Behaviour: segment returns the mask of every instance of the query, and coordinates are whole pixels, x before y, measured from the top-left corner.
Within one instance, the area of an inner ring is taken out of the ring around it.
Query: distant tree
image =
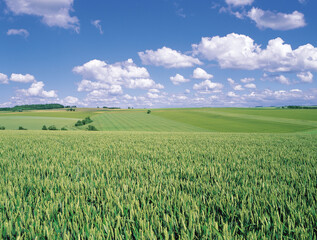
[[[4,126],[0,126],[0,130],[5,130],[5,127]]]
[[[147,114],[150,114],[151,112],[151,110],[149,110],[148,109]]]
[[[78,120],[75,124],[76,127],[81,126],[83,126],[84,125],[82,121],[80,120]]]
[[[52,125],[48,127],[48,130],[58,130],[55,125]]]
[[[28,129],[21,127],[23,126],[19,126],[18,130],[26,130]]]
[[[46,126],[47,125],[43,125],[42,130],[48,130]]]
[[[87,130],[90,131],[98,131],[96,127],[91,125],[88,125],[88,126]]]
[[[67,131],[67,128],[63,127],[60,129],[63,131]]]

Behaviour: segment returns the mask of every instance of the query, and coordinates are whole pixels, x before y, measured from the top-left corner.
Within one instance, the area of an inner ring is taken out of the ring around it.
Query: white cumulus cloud
[[[237,6],[241,6],[250,5],[252,4],[254,0],[225,0],[228,5]]]
[[[244,85],[245,88],[254,89],[256,88],[256,85],[252,83],[249,83]]]
[[[161,48],[155,51],[151,50],[147,50],[144,52],[139,52],[138,54],[141,59],[143,64],[146,65],[162,66],[166,68],[179,68],[192,67],[195,65],[202,65],[202,62],[198,59],[191,56],[188,56],[177,51],[166,47]]]
[[[227,80],[231,86],[235,91],[241,91],[245,89],[241,86],[243,85],[237,84],[236,84],[234,80],[232,78],[228,78]]]
[[[18,35],[22,36],[26,38],[29,36],[29,32],[25,29],[9,29],[7,32],[7,34],[8,36],[13,35]]]
[[[54,90],[49,91],[45,91],[44,88],[44,83],[40,81],[41,82],[35,82],[29,87],[31,88],[19,90],[19,92],[26,96],[31,97],[36,97],[53,98],[58,96]]]
[[[12,73],[10,79],[11,81],[15,82],[26,83],[35,82],[35,77],[32,75],[28,74],[22,75],[24,74],[18,74]]]
[[[203,37],[200,43],[192,45],[194,54],[196,55],[200,55],[208,60],[214,60],[218,62],[221,68],[228,68],[252,70],[259,69],[271,72],[309,71],[310,70],[317,71],[317,48],[310,44],[303,45],[294,50],[292,49],[291,45],[287,44],[280,38],[273,39],[269,41],[267,47],[263,50],[260,45],[257,45],[250,37],[241,34],[231,33],[224,37],[215,36],[211,38],[207,37]]]
[[[203,79],[208,80],[213,78],[214,76],[212,74],[208,74],[206,71],[201,68],[196,68],[193,72],[193,78],[198,79]]]
[[[174,85],[178,85],[182,83],[189,82],[190,80],[185,78],[181,75],[180,74],[176,74],[175,76],[170,77],[170,79]]]
[[[306,26],[305,19],[303,14],[297,11],[295,11],[291,14],[281,13],[280,12],[276,13],[271,11],[265,11],[261,9],[257,8],[252,8],[248,13],[248,17],[253,20],[258,28],[262,29],[266,28],[270,28],[274,30],[289,30],[298,28]]]
[[[193,89],[196,90],[204,90],[208,91],[213,90],[220,90],[224,86],[220,83],[211,82],[210,80],[206,80],[198,84],[194,84]]]
[[[79,21],[77,17],[70,16],[70,12],[74,10],[72,8],[73,4],[73,0],[13,0],[5,0],[7,6],[10,11],[17,15],[22,15],[24,14],[29,15],[33,15],[37,16],[42,17],[42,21],[47,25],[52,27],[53,26],[61,27],[67,29],[73,29],[78,32],[79,30]]]
[[[132,59],[128,59],[127,61],[114,63],[115,64],[108,64],[104,61],[94,59],[80,66],[73,67],[73,72],[81,75],[83,79],[78,85],[77,91],[81,92],[84,91],[88,92],[87,99],[94,102],[98,101],[102,101],[107,99],[114,98],[111,96],[118,96],[123,94],[124,92],[123,88],[137,89],[162,89],[165,87],[161,84],[157,83],[151,78],[146,68],[137,66]]]
[[[9,82],[8,76],[2,73],[0,73],[0,84],[8,84]]]
[[[240,80],[242,83],[249,83],[255,81],[255,79],[253,78],[244,78]]]
[[[78,103],[79,101],[79,99],[75,97],[71,96],[68,96],[64,98],[63,103],[66,105],[73,105]]]
[[[308,83],[312,83],[313,81],[313,74],[310,72],[300,72],[302,73],[298,73],[297,76],[302,82]]]

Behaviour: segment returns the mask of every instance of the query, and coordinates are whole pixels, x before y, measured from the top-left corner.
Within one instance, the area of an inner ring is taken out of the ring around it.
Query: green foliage
[[[317,184],[317,135],[309,134],[245,134],[187,133],[93,132],[89,134],[82,132],[54,132],[49,134],[41,132],[31,132],[3,131],[0,140],[0,186],[0,239],[176,239],[315,239],[317,224]]]
[[[48,130],[46,126],[47,125],[43,125],[42,130]]]
[[[67,128],[66,127],[62,127],[61,130],[63,131],[67,131]]]
[[[87,117],[83,120],[82,121],[83,125],[84,125],[94,122],[89,118],[91,117]]]
[[[17,112],[15,111],[22,112],[24,110],[36,110],[51,109],[55,109],[64,108],[64,106],[60,104],[36,104],[32,105],[19,105],[12,108],[0,108],[0,111],[12,111]]]
[[[5,127],[4,126],[0,126],[0,130],[5,130]]]
[[[48,130],[54,130],[52,131],[57,130],[58,130],[55,125],[52,125],[48,127]]]
[[[147,114],[150,114],[151,112],[151,110],[147,110]]]
[[[98,131],[96,127],[92,125],[88,125],[87,130],[90,131]]]
[[[93,122],[90,117],[87,117],[83,120],[78,120],[75,124],[76,127],[82,126]]]
[[[287,106],[288,109],[317,109],[317,106]]]
[[[80,120],[78,120],[75,124],[76,127],[81,126],[83,126],[84,125],[82,121]]]
[[[18,130],[26,130],[28,129],[21,127],[23,126],[19,126]]]

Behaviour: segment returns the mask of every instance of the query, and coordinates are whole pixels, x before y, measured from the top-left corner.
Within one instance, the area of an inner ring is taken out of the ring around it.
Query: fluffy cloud
[[[85,79],[78,84],[78,88],[77,89],[79,92],[86,91],[88,92],[99,89],[109,89],[110,87],[110,85],[105,83],[99,82],[93,82],[89,80],[85,80]]]
[[[0,73],[0,84],[8,84],[9,83],[8,79],[8,76],[2,73]]]
[[[245,89],[239,84],[236,84],[234,80],[232,78],[228,78],[227,80],[231,86],[235,91],[241,91]]]
[[[312,70],[317,72],[317,48],[316,48],[310,44],[303,45],[294,50],[292,48],[289,44],[285,44],[283,40],[280,38],[273,39],[268,42],[266,49],[262,49],[259,45],[255,44],[253,39],[247,36],[231,33],[224,37],[215,36],[211,38],[207,37],[202,38],[201,43],[192,45],[194,54],[199,55],[209,60],[216,60],[222,68],[244,69],[249,70],[262,69],[266,71],[273,72],[305,71]]]
[[[253,78],[244,78],[240,80],[242,83],[249,83],[255,81],[255,79]]]
[[[7,35],[18,35],[22,36],[26,38],[29,36],[29,32],[25,29],[10,29],[7,31]]]
[[[204,70],[201,68],[196,68],[193,72],[193,78],[198,79],[203,79],[208,80],[213,78],[213,75],[209,74]]]
[[[243,86],[246,88],[253,89],[257,88],[256,87],[256,85],[252,83],[250,83]]]
[[[235,93],[231,91],[229,92],[228,92],[227,96],[230,97],[237,97],[240,96]]]
[[[178,84],[188,82],[190,81],[189,79],[185,79],[182,75],[178,74],[177,74],[174,76],[170,77],[170,79],[174,85],[180,85]]]
[[[71,17],[70,13],[72,10],[73,0],[47,0],[43,1],[35,0],[5,0],[6,3],[9,10],[18,15],[22,15],[24,14],[37,16],[42,17],[42,21],[49,26],[54,26],[61,27],[67,29],[74,29],[75,31],[79,31],[79,21],[77,17]]]
[[[254,0],[225,0],[228,5],[237,6],[241,6],[250,5],[252,4]]]
[[[36,97],[53,98],[58,96],[54,90],[49,91],[45,91],[44,89],[44,85],[45,86],[43,82],[35,82],[29,87],[31,88],[19,90],[19,92],[23,94],[24,96],[31,97]]]
[[[206,80],[198,84],[194,84],[193,89],[196,90],[205,90],[206,92],[209,91],[218,91],[223,88],[223,85],[219,83],[215,83],[210,81],[211,80]]]
[[[22,74],[18,74],[12,73],[10,79],[11,81],[16,82],[24,83],[35,82],[35,77],[32,75],[28,74],[24,75]]]
[[[113,64],[108,64],[103,61],[94,59],[88,62],[81,66],[77,66],[73,68],[73,72],[82,75],[86,79],[93,79],[100,82],[105,83],[112,85],[114,84],[121,85],[127,82],[132,79],[136,79],[149,78],[149,74],[145,67],[138,67],[134,64],[132,58],[124,62],[120,62]]]
[[[94,26],[99,30],[100,34],[103,34],[103,32],[101,24],[100,25],[101,20],[95,20],[91,22],[93,26]]]
[[[127,88],[136,89],[136,88],[145,89],[153,88],[162,89],[164,88],[164,86],[160,84],[156,84],[154,80],[147,78],[143,78],[145,79],[132,79],[128,80],[128,84],[126,86]]]
[[[233,86],[232,86],[235,91],[242,91],[245,89],[241,86],[243,85],[238,84]]]
[[[265,11],[261,9],[257,8],[252,8],[248,13],[248,17],[253,20],[258,28],[262,29],[266,28],[270,28],[274,30],[289,30],[298,28],[303,27],[307,24],[305,22],[304,15],[298,11],[294,11],[294,12],[290,14],[280,13],[276,13],[269,11]]]
[[[283,75],[271,75],[263,74],[263,78],[262,76],[261,80],[265,81],[269,80],[267,81],[273,81],[278,82],[285,85],[290,85],[291,83],[289,79]]]
[[[192,67],[195,65],[202,65],[202,62],[198,59],[191,56],[188,56],[177,51],[166,47],[161,48],[155,51],[151,50],[147,50],[144,52],[139,52],[138,54],[141,59],[143,64],[146,65],[162,66],[166,68],[177,68]]]
[[[312,83],[313,81],[313,74],[310,72],[300,72],[302,73],[298,73],[297,76],[302,82],[308,83]]]
[[[73,105],[79,103],[79,99],[75,97],[71,96],[66,96],[68,97],[64,98],[63,103],[66,105]]]
[[[117,96],[123,94],[123,87],[133,89],[139,88],[140,89],[151,89],[152,91],[155,89],[163,89],[164,86],[155,82],[155,81],[151,79],[147,69],[143,67],[139,67],[134,63],[132,59],[122,62],[112,64],[108,64],[103,61],[94,59],[86,63],[81,66],[77,66],[73,68],[73,72],[81,75],[83,79],[78,85],[78,91],[80,92],[84,91],[89,92],[87,98],[94,102],[98,102],[98,96],[100,99],[100,101],[106,101],[106,99],[112,96]]]
[[[290,83],[289,79],[283,75],[278,75],[280,76],[277,76],[273,79],[276,81],[282,84],[289,85]]]

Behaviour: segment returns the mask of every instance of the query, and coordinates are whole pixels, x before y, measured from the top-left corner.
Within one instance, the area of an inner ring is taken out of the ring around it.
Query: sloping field
[[[58,128],[65,127],[70,130],[77,130],[74,126],[77,120],[79,120],[89,116],[90,117],[101,113],[103,112],[97,109],[92,109],[86,108],[82,109],[78,108],[75,112],[69,112],[64,109],[50,110],[41,110],[18,112],[0,112],[0,126],[4,126],[6,129],[15,130],[20,126],[21,126],[29,130],[41,130],[43,125],[49,126],[54,125]]]
[[[223,132],[234,132],[257,133],[257,132],[279,133],[296,132],[312,130],[317,128],[317,111],[307,110],[307,113],[302,111],[300,113],[295,110],[292,112],[286,110],[285,115],[283,115],[285,109],[276,109],[269,112],[265,109],[259,110],[252,109],[253,111],[244,110],[240,111],[235,109],[225,109],[204,108],[200,109],[177,109],[153,110],[153,114],[160,117],[200,127],[210,131]]]
[[[151,114],[147,114],[145,109],[127,110],[114,110],[92,109],[87,108],[85,109],[76,109],[76,112],[68,112],[65,110],[54,110],[32,111],[17,113],[0,113],[0,126],[4,126],[8,129],[16,129],[20,126],[32,130],[37,130],[41,129],[43,125],[56,125],[58,128],[65,127],[70,130],[86,130],[87,126],[77,127],[73,126],[77,121],[90,116],[94,122],[90,125],[94,125],[99,131],[143,131],[166,132],[230,132],[253,133],[285,133],[309,131],[313,131],[317,129],[317,110],[309,109],[290,109],[258,108],[204,108],[182,109],[153,109]]]
[[[29,116],[0,116],[0,126],[5,126],[6,129],[16,130],[21,126],[29,130],[38,130],[42,129],[42,126],[45,125],[47,126],[54,125],[58,128],[67,127],[72,126],[77,120],[76,118],[72,118],[50,117],[43,117],[35,116],[37,117]]]
[[[216,132],[267,133],[285,133],[307,131],[317,129],[317,111],[308,110],[292,111],[281,109],[267,110],[265,109],[261,110],[253,109],[250,111],[245,110],[227,109],[201,108],[203,109],[154,109],[151,114],[146,114],[146,110],[118,111],[108,111],[102,114],[93,116],[93,124],[98,130],[113,131],[144,131],[191,132],[195,131]]]
[[[206,131],[206,129],[196,126],[178,121],[172,120],[151,114],[147,114],[145,109],[142,111],[109,111],[105,113],[93,116],[92,118],[94,122],[92,123],[98,130],[107,131],[143,131],[166,132],[199,132]]]
[[[62,132],[24,131],[2,131],[0,141],[0,239],[7,239],[316,239],[317,221],[317,187],[317,134],[291,134],[174,133],[136,132],[86,132],[74,131]]]

